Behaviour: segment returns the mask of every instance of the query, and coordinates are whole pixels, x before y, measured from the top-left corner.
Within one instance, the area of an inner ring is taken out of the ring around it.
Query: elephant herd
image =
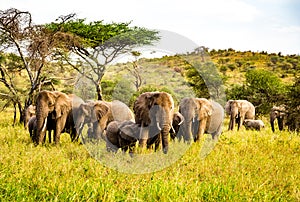
[[[72,141],[77,141],[82,134],[82,141],[86,141],[83,135],[84,127],[87,126],[87,140],[104,140],[108,151],[116,151],[120,148],[125,151],[129,150],[131,153],[138,143],[140,149],[154,147],[156,151],[161,146],[164,153],[168,152],[170,140],[177,138],[187,143],[200,141],[199,140],[204,133],[211,134],[213,139],[217,139],[221,133],[224,117],[224,109],[219,103],[203,98],[183,98],[180,102],[178,108],[178,112],[175,108],[174,101],[171,95],[165,92],[146,92],[137,97],[133,106],[133,111],[125,104],[117,100],[111,102],[90,100],[86,101],[73,94],[68,95],[58,91],[50,91],[44,90],[37,95],[35,107],[30,106],[25,113],[28,121],[27,124],[31,139],[37,145],[45,142],[46,138],[46,131],[48,131],[48,138],[51,143],[51,134],[53,130],[53,140],[57,145],[60,141],[60,135],[64,132],[69,133]],[[259,129],[264,126],[262,120],[254,120],[255,114],[255,107],[249,102],[245,100],[229,100],[225,106],[225,111],[230,117],[229,130],[232,130],[235,124],[238,124],[238,130],[243,122],[246,128]],[[283,110],[277,113],[275,108],[271,113],[271,121],[280,116]],[[275,126],[271,122],[272,130]],[[35,108],[35,116],[32,110]]]

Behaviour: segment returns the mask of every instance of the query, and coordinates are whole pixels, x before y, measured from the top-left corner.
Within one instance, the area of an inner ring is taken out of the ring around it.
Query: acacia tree
[[[91,81],[95,87],[97,94],[98,100],[102,100],[102,95],[101,82],[106,69],[110,63],[123,54],[128,53],[136,47],[147,45],[151,45],[159,39],[157,31],[150,30],[138,27],[129,27],[130,23],[114,23],[106,24],[101,21],[96,21],[88,23],[83,19],[76,19],[76,14],[71,14],[66,16],[61,16],[55,23],[51,23],[45,26],[53,33],[60,36],[62,41],[64,40],[63,46],[59,47],[57,50],[59,57],[70,65],[84,77]]]
[[[60,43],[57,43],[56,36],[49,32],[42,26],[34,25],[32,22],[32,18],[29,12],[20,11],[14,8],[3,11],[0,11],[0,44],[1,50],[0,72],[1,74],[0,81],[5,87],[1,94],[1,98],[7,101],[6,105],[11,102],[18,108],[20,115],[20,123],[23,119],[23,111],[33,102],[33,95],[37,89],[40,89],[41,85],[51,82],[46,74],[43,74],[44,68],[48,60],[52,53],[53,48],[57,46]],[[18,84],[17,86],[15,74],[22,71],[25,75],[25,84]]]

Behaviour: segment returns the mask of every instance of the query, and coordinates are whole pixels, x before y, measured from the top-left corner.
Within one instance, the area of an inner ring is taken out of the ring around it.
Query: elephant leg
[[[44,135],[43,142],[44,144],[46,141],[46,136],[48,135]]]
[[[238,122],[238,129],[236,130],[239,130],[245,118],[245,115],[243,115],[239,117]]]
[[[280,118],[277,119],[278,123],[278,127],[281,132],[283,129],[283,120]]]
[[[211,134],[212,135],[212,139],[215,140],[217,140],[219,137],[222,131],[222,124],[220,125],[219,126],[216,131]]]
[[[275,132],[274,121],[275,120],[272,120],[270,121],[272,132]]]
[[[232,114],[231,116],[229,125],[229,129],[227,130],[233,130],[234,128],[234,127],[236,120],[236,116],[235,118]]]
[[[48,130],[48,135],[49,143],[53,142],[51,140],[51,130]]]
[[[62,129],[61,125],[59,123],[61,122],[58,121],[56,125],[56,127],[54,131],[54,142],[55,144],[59,144],[60,140],[60,137]]]
[[[199,141],[203,134],[204,134],[206,126],[207,120],[205,119],[206,120],[201,120],[199,126],[197,134],[194,141],[196,142]]]
[[[160,132],[160,135],[159,133],[155,142],[155,150],[156,152],[159,148],[161,144],[162,146],[162,135]]]
[[[149,131],[149,127],[144,127],[142,126],[140,130],[139,146],[141,148],[145,148],[146,146],[149,134],[148,135]]]

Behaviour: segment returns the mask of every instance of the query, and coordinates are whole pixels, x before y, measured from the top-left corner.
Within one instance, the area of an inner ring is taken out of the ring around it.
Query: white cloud
[[[73,12],[77,13],[79,18],[85,18],[90,21],[99,20],[105,20],[105,22],[127,22],[132,20],[133,25],[141,26],[153,29],[169,30],[187,37],[194,41],[200,45],[205,45],[211,48],[232,48],[244,50],[272,50],[277,53],[282,49],[287,51],[299,53],[299,41],[296,37],[299,33],[299,25],[292,24],[285,12],[281,12],[281,8],[287,6],[288,2],[296,2],[296,0],[207,0],[154,0],[150,1],[142,0],[111,0],[107,1],[91,0],[82,1],[66,0],[38,1],[40,0],[0,0],[0,9],[3,10],[12,7],[22,10],[27,10],[32,13],[33,19],[35,23],[44,23],[54,21],[58,16],[68,14]]]

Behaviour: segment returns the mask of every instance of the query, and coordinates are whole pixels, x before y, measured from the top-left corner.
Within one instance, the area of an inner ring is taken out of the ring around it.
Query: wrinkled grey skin
[[[265,127],[265,126],[262,120],[257,120],[245,119],[243,123],[243,124],[247,130],[255,130],[259,131],[263,128]]]
[[[55,91],[48,91],[44,90],[39,93],[36,102],[36,106],[37,128],[37,133],[36,144],[42,143],[45,135],[47,123],[48,119],[47,120],[48,115],[52,113],[51,119],[55,122],[54,139],[55,143],[58,144],[60,140],[60,135],[65,126],[66,121],[68,116],[71,111],[72,106],[70,98],[65,94],[61,92]]]
[[[281,105],[279,106],[273,106],[270,112],[270,121],[271,127],[273,132],[275,132],[275,128],[274,123],[277,118],[277,122],[279,130],[282,131],[286,123],[287,117],[287,111],[285,105]]]
[[[120,122],[116,121],[113,121],[108,124],[105,135],[104,139],[106,140],[106,146],[108,151],[117,151],[120,147],[124,151],[130,150],[129,151],[131,154],[136,144],[140,139],[140,133],[141,127],[137,124],[132,121],[124,121]],[[156,133],[158,134],[152,137],[147,140],[147,148],[150,148],[154,143],[155,147],[155,152],[162,143],[160,142],[162,141],[160,131],[155,127],[150,129],[152,133]],[[170,134],[174,132],[174,135],[170,137],[173,139],[175,138],[180,126],[184,120],[182,115],[178,112],[174,113],[173,120],[173,129],[170,130]]]
[[[154,150],[157,151],[162,144],[162,134],[160,130],[158,130],[156,126],[151,125],[149,128],[149,133],[152,134],[157,134],[155,135],[151,135],[151,136],[147,141],[147,147],[148,149],[152,147],[153,144],[154,146]],[[172,125],[172,126],[169,132],[170,134],[171,139],[174,140],[178,133],[180,127],[184,121],[184,119],[183,115],[178,112],[177,112],[173,114]]]
[[[229,126],[228,130],[233,130],[236,123],[238,124],[238,130],[239,130],[245,119],[254,119],[255,117],[255,108],[253,104],[246,100],[230,100],[226,103],[225,108],[226,113],[230,116],[230,119]]]
[[[36,116],[32,116],[29,120],[27,124],[29,133],[30,134],[30,138],[32,139],[33,142],[35,140],[37,127],[37,121]]]
[[[88,124],[89,127],[88,132],[88,137],[98,139],[102,138],[104,131],[109,123],[114,120],[117,121],[134,120],[134,116],[132,112],[127,105],[120,101],[116,100],[111,102],[99,101],[92,101],[85,103],[81,104],[78,110],[76,122],[76,129],[80,135],[85,124]]]
[[[27,126],[28,124],[28,129],[30,136],[31,140],[34,142],[36,142],[37,136],[37,120],[36,116],[32,116],[29,120]],[[47,132],[48,130],[48,140],[50,144],[51,142],[51,131],[55,129],[54,120],[51,120],[51,115],[49,115],[48,118],[46,129]],[[46,140],[46,136],[45,134],[43,141],[44,144]]]
[[[77,132],[75,125],[76,122],[78,117],[79,109],[80,105],[84,103],[84,101],[79,97],[73,94],[69,94],[71,95],[68,95],[72,102],[72,107],[71,111],[68,115],[65,127],[63,131],[64,132],[66,132],[70,134],[71,141],[73,142],[78,141],[79,137],[79,135]]]
[[[31,117],[35,116],[36,110],[36,106],[32,105],[29,105],[25,111],[24,116],[24,126],[26,130],[28,126],[28,123]]]
[[[44,139],[46,130],[54,129],[54,141],[57,145],[60,141],[60,136],[62,132],[67,132],[71,134],[71,138],[73,141],[72,135],[77,136],[72,134],[75,130],[75,125],[72,116],[73,109],[77,108],[71,105],[75,97],[81,99],[74,95],[69,95],[69,96],[64,93],[57,91],[50,91],[44,90],[39,93],[36,100],[36,107],[37,127],[37,131],[35,141],[36,144],[42,143]]]
[[[147,145],[147,141],[157,135],[160,130],[162,141],[162,147],[165,154],[168,152],[169,140],[169,132],[172,126],[172,122],[174,110],[174,102],[172,97],[169,93],[163,92],[145,92],[138,97],[135,102],[133,108],[135,116],[135,122],[141,127],[140,132],[141,139],[140,137],[139,144],[140,148],[145,148]]]
[[[104,138],[106,142],[106,147],[108,151],[112,151],[115,152],[120,148],[124,151],[130,150],[128,151],[132,153],[136,143],[138,141],[139,137],[139,132],[140,128],[137,124],[132,121],[125,121],[121,122],[115,121],[113,121],[108,124],[106,132]]]
[[[178,135],[179,140],[183,138],[186,142],[196,141],[195,142],[199,140],[201,136],[205,133],[211,134],[213,139],[217,139],[220,134],[221,134],[222,130],[222,126],[224,118],[224,110],[222,106],[218,103],[214,101],[210,101],[204,98],[183,98],[180,103],[179,108],[179,112],[184,116],[184,122],[180,128]]]

